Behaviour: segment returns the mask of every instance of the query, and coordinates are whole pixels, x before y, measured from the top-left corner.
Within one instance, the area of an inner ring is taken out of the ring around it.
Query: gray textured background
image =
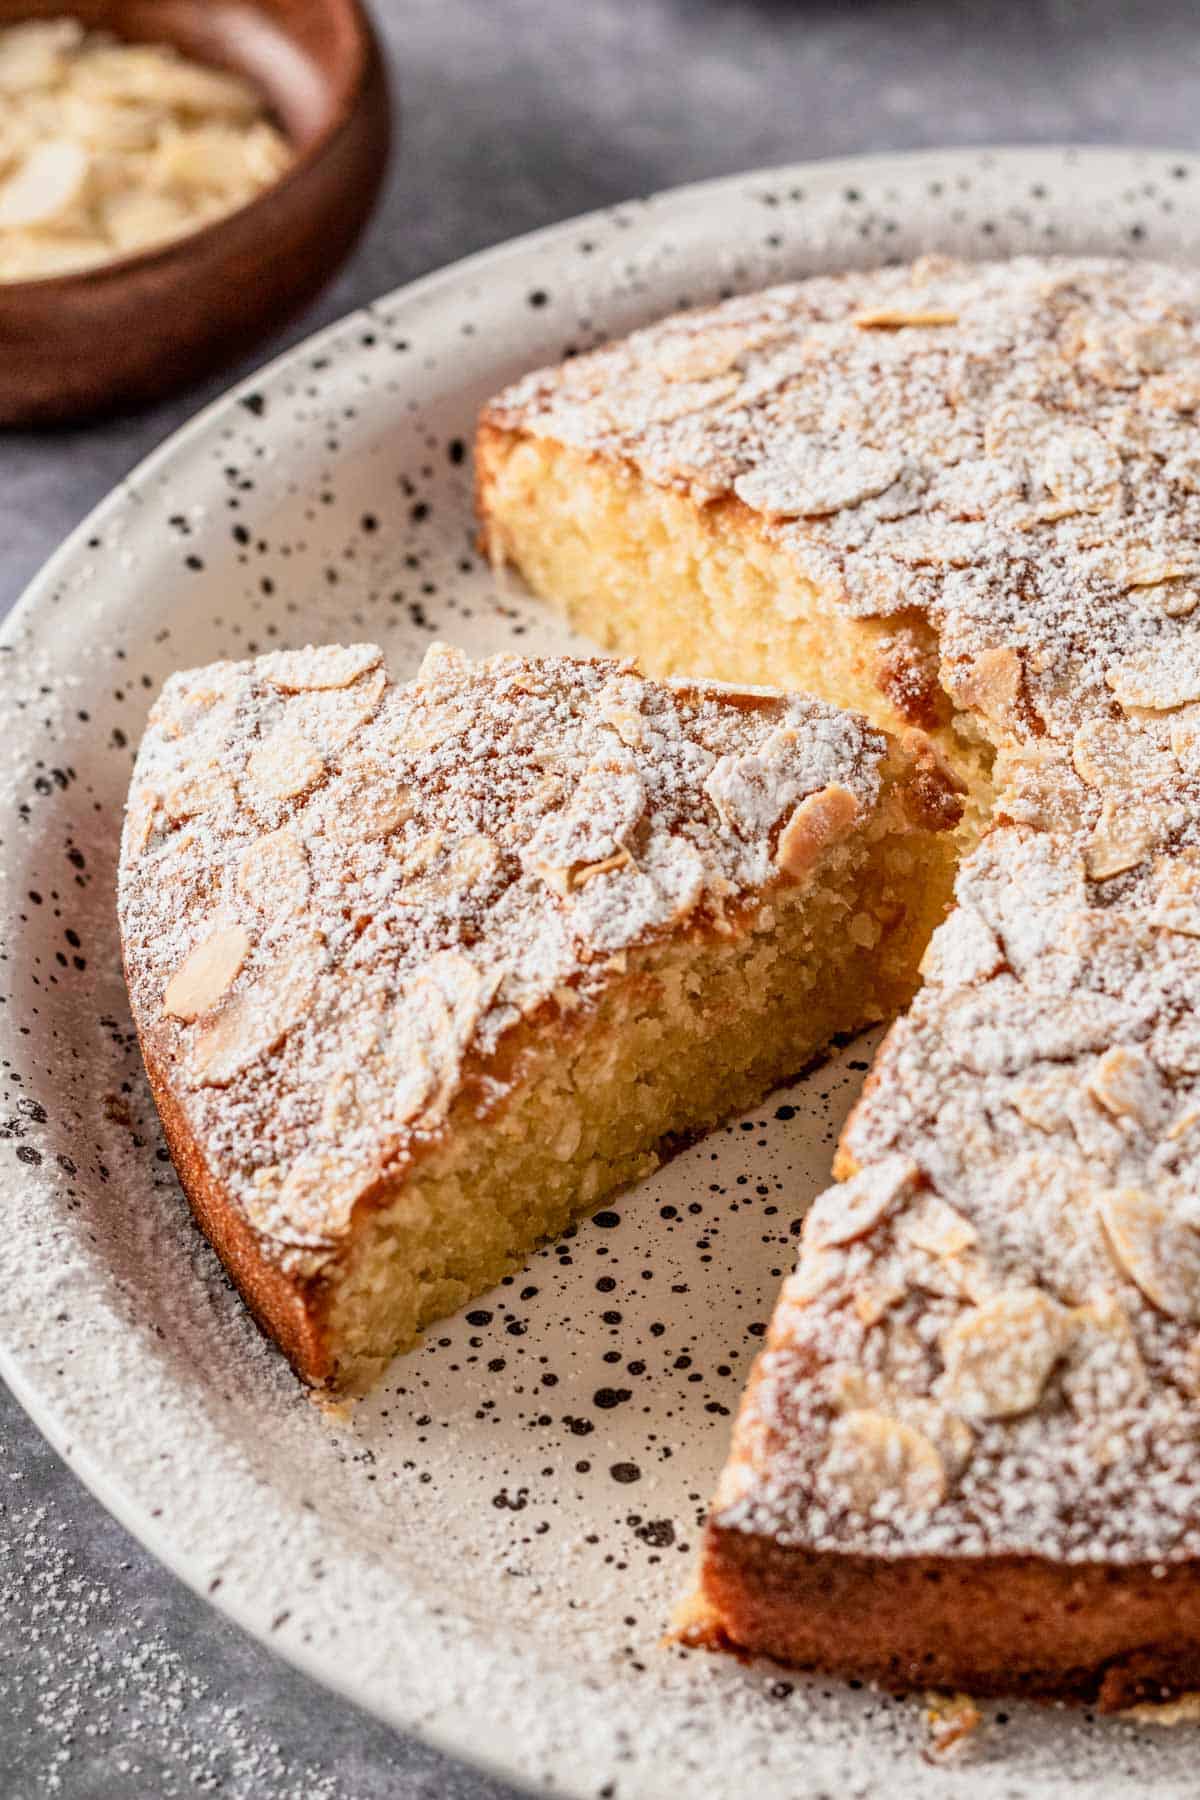
[[[598,205],[691,179],[786,160],[893,148],[1008,142],[1126,142],[1194,149],[1200,141],[1200,11],[1192,0],[824,0],[375,0],[403,115],[396,165],[381,211],[355,262],[292,334],[293,339],[383,291],[489,243]],[[214,1793],[237,1800],[376,1800],[377,1796],[498,1800],[502,1791],[362,1717],[282,1665],[192,1598],[101,1512],[0,1388],[0,1796],[7,1800]],[[227,384],[228,377],[141,418],[86,430],[0,438],[0,614],[67,531],[148,450]]]

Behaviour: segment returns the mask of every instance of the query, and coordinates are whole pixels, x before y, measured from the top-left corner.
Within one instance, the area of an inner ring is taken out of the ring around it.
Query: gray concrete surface
[[[753,165],[867,150],[997,142],[1128,142],[1194,149],[1200,141],[1200,11],[1181,0],[646,0],[375,0],[404,117],[393,175],[380,215],[353,265],[291,335],[296,338],[381,292],[493,241],[633,194]],[[364,1718],[290,1671],[192,1598],[103,1513],[62,1467],[12,1401],[0,1391],[0,1789],[3,1800],[219,1793],[231,1800],[495,1799],[501,1790]],[[227,383],[228,377],[134,420],[38,436],[0,435],[0,612],[4,612],[65,533],[139,458]]]

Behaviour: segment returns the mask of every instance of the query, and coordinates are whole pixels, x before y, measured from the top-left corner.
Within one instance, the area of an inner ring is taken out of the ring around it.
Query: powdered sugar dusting
[[[468,1065],[486,1060],[515,1025],[546,1006],[575,1011],[603,993],[625,951],[677,930],[720,931],[789,876],[785,829],[802,801],[831,789],[846,796],[849,822],[868,815],[879,794],[883,739],[856,718],[814,701],[693,684],[651,685],[620,663],[497,658],[477,667],[444,646],[433,646],[411,687],[389,687],[376,649],[360,646],[271,655],[254,664],[223,664],[171,678],[149,722],[131,791],[120,892],[126,957],[140,1028],[171,1063],[197,1135],[270,1252],[291,1268],[313,1269],[346,1232],[356,1199],[384,1168],[395,1171],[437,1135]],[[505,1089],[484,1067],[484,1087],[493,1104]]]

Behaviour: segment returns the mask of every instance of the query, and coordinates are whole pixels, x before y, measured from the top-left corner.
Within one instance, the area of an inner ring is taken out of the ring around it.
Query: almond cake
[[[955,909],[930,942],[921,994],[888,1036],[841,1143],[834,1186],[816,1201],[746,1397],[714,1505],[684,1636],[887,1683],[1082,1695],[1110,1708],[1200,1685],[1200,540],[1200,276],[1150,263],[1030,258],[977,266],[929,257],[911,266],[804,281],[681,316],[516,383],[484,412],[477,447],[483,541],[595,639],[661,677],[687,670],[803,690],[927,738],[964,791]]]
[[[653,1170],[664,1148],[750,1105],[845,1031],[894,1014],[913,994],[921,951],[946,904],[948,860],[940,848],[963,811],[956,784],[918,732],[902,743],[819,700],[698,680],[653,683],[618,661],[497,657],[476,666],[447,645],[431,647],[414,682],[394,685],[373,645],[288,651],[173,676],[153,709],[135,769],[122,848],[119,905],[127,978],[144,1058],[174,1159],[196,1213],[256,1315],[308,1382],[359,1392],[428,1324],[488,1288],[610,1191]]]

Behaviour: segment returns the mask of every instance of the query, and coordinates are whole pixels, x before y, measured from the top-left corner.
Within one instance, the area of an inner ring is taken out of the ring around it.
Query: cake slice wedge
[[[476,666],[447,646],[433,646],[410,685],[391,683],[378,648],[360,645],[283,652],[173,676],[153,710],[134,773],[122,849],[119,908],[127,978],[145,1062],[176,1165],[196,1214],[255,1313],[308,1382],[358,1392],[429,1323],[487,1288],[612,1190],[652,1170],[666,1147],[749,1105],[845,1032],[895,1013],[913,991],[921,951],[942,909],[926,868],[962,806],[954,784],[919,735],[902,744],[820,701],[698,682],[650,683],[622,662],[497,657]]]
[[[1062,1695],[1116,1709],[1200,1688],[1200,1203],[1200,942],[1193,934],[1198,850],[1187,845],[1114,891],[1090,880],[1079,840],[1008,826],[987,836],[959,874],[959,905],[931,942],[923,991],[888,1036],[843,1136],[835,1171],[841,1178],[807,1213],[797,1270],[786,1283],[746,1394],[705,1535],[699,1595],[684,1636],[897,1686]]]

